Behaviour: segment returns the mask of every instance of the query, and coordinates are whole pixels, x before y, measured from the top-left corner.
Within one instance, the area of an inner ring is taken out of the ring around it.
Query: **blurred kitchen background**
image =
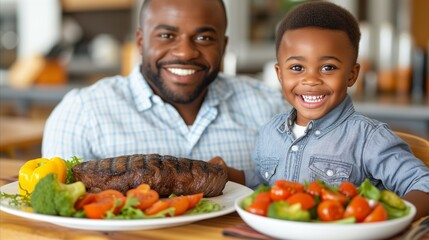
[[[40,156],[40,145],[44,122],[54,107],[70,89],[89,85],[103,77],[118,74],[128,74],[130,70],[140,59],[135,47],[134,38],[139,7],[144,0],[0,0],[0,157],[32,158]],[[395,130],[411,133],[429,140],[429,0],[330,0],[350,10],[360,22],[362,34],[359,61],[362,67],[359,81],[350,91],[357,110],[369,116],[388,123]],[[275,62],[274,35],[276,24],[290,8],[306,0],[224,0],[229,18],[227,33],[230,39],[223,66],[224,73],[234,75],[249,74],[275,88],[279,88],[273,66]]]

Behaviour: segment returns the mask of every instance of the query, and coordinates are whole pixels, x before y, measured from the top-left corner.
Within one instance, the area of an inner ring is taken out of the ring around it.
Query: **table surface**
[[[39,119],[31,119],[19,117],[12,117],[0,116],[0,151],[10,148],[15,148],[32,146],[37,144],[41,144],[42,141],[44,128],[45,124],[45,120]]]
[[[52,224],[19,217],[0,211],[0,239],[54,239],[67,239],[80,240],[93,239],[97,240],[112,239],[149,239],[153,240],[160,239],[175,239],[179,240],[206,239],[239,239],[237,238],[223,236],[222,231],[226,228],[242,224],[245,224],[236,212],[219,217],[200,221],[185,225],[176,227],[148,230],[118,231],[100,231],[82,230],[63,227]],[[0,186],[16,181],[19,168],[26,162],[22,160],[8,159],[0,159]]]

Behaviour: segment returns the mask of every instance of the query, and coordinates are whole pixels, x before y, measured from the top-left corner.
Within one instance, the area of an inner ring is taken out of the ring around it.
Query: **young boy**
[[[328,2],[308,2],[300,5],[293,9],[278,25],[276,39],[277,59],[276,72],[282,87],[283,95],[294,108],[289,112],[277,115],[261,129],[253,157],[256,163],[255,176],[245,175],[245,182],[247,186],[254,188],[261,183],[272,185],[275,180],[282,179],[301,182],[319,179],[329,184],[338,184],[344,181],[350,181],[359,186],[367,178],[378,188],[391,190],[414,204],[417,208],[416,219],[429,214],[429,169],[412,154],[408,146],[385,124],[361,115],[354,110],[351,98],[347,93],[347,88],[352,86],[357,79],[360,67],[357,60],[360,32],[357,21],[347,10]]]

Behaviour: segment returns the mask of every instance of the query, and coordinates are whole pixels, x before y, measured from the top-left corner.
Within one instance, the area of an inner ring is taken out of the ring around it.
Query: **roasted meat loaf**
[[[224,188],[228,180],[227,173],[225,169],[218,165],[199,160],[195,160],[184,158],[178,158],[166,155],[150,154],[136,154],[98,160],[93,160],[84,162],[77,165],[72,168],[76,181],[82,181],[85,185],[88,192],[97,192],[108,189],[115,189],[125,194],[130,189],[134,188],[143,183],[148,184],[162,196],[165,197],[171,194],[182,195],[186,195],[204,192],[204,197],[211,197],[221,195]]]

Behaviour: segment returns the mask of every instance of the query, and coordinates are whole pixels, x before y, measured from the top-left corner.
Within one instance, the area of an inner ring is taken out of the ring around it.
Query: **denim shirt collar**
[[[130,86],[133,97],[135,100],[136,106],[139,111],[144,111],[150,109],[155,104],[165,104],[165,102],[157,95],[153,92],[150,86],[144,78],[140,70],[142,65],[137,65],[132,71],[129,77],[131,82]],[[222,79],[224,79],[223,75],[219,74],[219,76],[209,85],[207,94],[203,104],[207,106],[212,107],[219,105],[221,101],[224,101],[231,97],[233,93],[231,88],[229,88],[227,82]]]
[[[352,114],[355,112],[351,97],[347,94],[344,100],[337,106],[324,116],[320,118],[315,120],[311,120],[308,124],[305,133],[306,133],[313,129],[319,131],[318,137],[322,136],[339,125],[344,121]],[[295,108],[292,108],[289,112],[287,117],[284,122],[280,124],[277,128],[278,131],[283,133],[286,132],[291,135],[292,131],[292,128],[297,116],[297,112]]]

